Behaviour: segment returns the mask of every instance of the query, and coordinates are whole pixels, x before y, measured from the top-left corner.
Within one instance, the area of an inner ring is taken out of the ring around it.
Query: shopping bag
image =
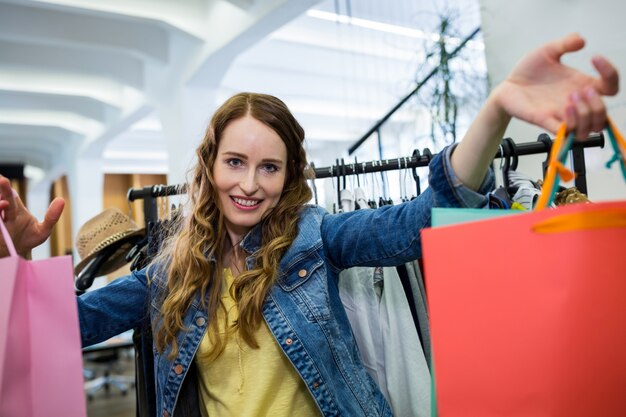
[[[425,274],[430,312],[434,369],[439,416],[626,416],[626,276],[620,262],[626,242],[626,202],[566,206],[555,210],[535,212],[464,224],[430,229],[423,232]],[[580,224],[569,229],[557,227],[573,219]],[[601,219],[612,218],[613,225],[602,224]]]
[[[459,208],[432,208],[431,224],[433,227],[449,225],[472,221],[476,221],[509,215],[520,214],[526,211],[514,209],[491,209]]]
[[[431,323],[436,409],[439,416],[520,416],[626,416],[626,279],[622,259],[626,242],[626,201],[594,204],[579,204],[424,230],[422,234],[425,274]],[[622,142],[615,149],[624,152]],[[544,207],[551,203],[549,198],[542,203]],[[561,152],[555,141],[555,154]],[[552,172],[564,171],[562,166]],[[559,184],[553,180],[550,188]]]
[[[23,260],[17,254],[2,220],[0,220],[0,228],[11,256],[0,259],[0,417],[86,417],[85,397],[83,389],[82,358],[77,309],[73,285],[73,270],[71,257],[67,256],[35,261]]]

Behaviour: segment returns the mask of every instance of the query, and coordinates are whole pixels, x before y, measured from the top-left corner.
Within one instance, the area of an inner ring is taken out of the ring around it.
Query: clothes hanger
[[[549,162],[550,154],[552,145],[552,141],[547,133],[543,133],[538,136],[537,142],[542,142],[545,146],[546,158],[542,164],[542,168],[543,178],[545,179],[547,169]]]
[[[427,161],[427,163],[431,163],[429,162],[433,159],[433,155],[429,148],[424,148],[422,155],[426,157]]]
[[[400,201],[403,203],[408,201],[406,189],[406,173],[408,170],[407,157],[397,158],[398,164],[398,175],[400,195]],[[403,161],[404,163],[404,170],[402,166]]]
[[[355,210],[367,208],[369,207],[367,200],[367,197],[365,189],[361,187],[359,168],[357,157],[355,156],[354,160],[354,164],[352,165],[352,169],[354,174],[353,179],[354,184],[354,177],[356,177],[357,186],[354,190]]]
[[[337,181],[336,192],[336,205],[337,209],[336,212],[339,213],[343,212],[343,211],[340,192],[341,194],[341,176],[340,169],[339,160],[337,157],[335,167]]]
[[[354,211],[355,207],[355,199],[353,189],[353,187],[348,188],[347,179],[347,167],[345,163],[344,158],[341,158],[341,178],[342,176],[343,187],[340,192],[340,199],[341,207],[345,212],[349,212]]]
[[[386,170],[382,171],[383,179],[384,186],[383,191],[385,199],[385,204],[388,205],[393,205],[393,201],[390,194],[390,182],[388,176],[388,171]],[[387,166],[389,165],[389,160],[386,159],[384,163],[386,167]]]
[[[371,191],[368,196],[368,200],[367,202],[369,207],[373,209],[377,208],[376,202],[375,199],[375,181],[374,174],[370,172],[371,184],[371,189],[367,191]],[[362,163],[362,169],[364,173],[364,181],[366,184],[367,180],[368,176],[369,175],[365,174],[365,169],[366,163]]]
[[[502,185],[508,192],[508,187],[509,181],[508,172],[510,167],[512,150],[509,143],[508,138],[502,140],[500,147],[501,152],[500,168],[502,179]]]
[[[412,174],[415,182],[416,188],[416,195],[415,195],[410,199],[412,200],[421,194],[421,181],[419,176],[417,173],[416,167],[412,167]],[[415,149],[412,154],[412,158],[414,157],[417,161],[420,157],[420,153],[418,149]]]
[[[111,256],[116,252],[118,248],[124,241],[119,241],[104,248],[95,256],[79,274],[75,282],[75,287],[78,292],[83,292],[89,288],[93,283],[94,279],[100,275],[99,273],[102,267],[109,258]]]
[[[381,207],[387,205],[386,196],[385,189],[386,191],[386,186],[385,179],[383,171],[380,171],[381,181],[382,185],[380,190],[379,188],[379,192],[378,207]],[[382,161],[377,161],[380,167],[381,165],[382,167]]]
[[[408,157],[404,157],[404,164],[405,166],[403,172],[404,195],[404,202],[406,202],[410,201],[410,199],[408,195],[408,190],[409,188],[407,184],[407,181],[409,169],[408,166],[410,158]]]
[[[336,170],[336,166],[334,165],[330,165],[329,168],[330,180],[333,191],[333,195],[334,194],[336,199],[332,204],[332,211],[333,213],[337,213],[338,195],[337,186],[335,182]]]
[[[502,156],[504,159],[504,163],[502,169],[503,186],[509,195],[513,195],[511,193],[510,179],[509,172],[512,170],[516,170],[518,163],[519,157],[518,159],[517,147],[515,143],[511,138],[507,137],[502,141],[504,155]]]
[[[311,175],[314,178],[310,178],[310,187],[313,193],[315,205],[318,205],[318,198],[317,189],[314,176],[315,170],[315,166],[313,162],[309,163]]]

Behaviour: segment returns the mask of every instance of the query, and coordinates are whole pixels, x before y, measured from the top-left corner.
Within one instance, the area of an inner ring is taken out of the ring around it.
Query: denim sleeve
[[[108,339],[127,330],[134,328],[148,315],[147,303],[148,303],[147,271],[144,269],[123,277],[119,278],[102,288],[85,293],[77,298],[81,337],[83,346],[88,346]]]
[[[430,187],[434,189],[436,200],[433,207],[459,207],[478,208],[486,206],[488,202],[487,194],[495,188],[495,177],[492,169],[490,167],[482,183],[477,191],[472,190],[463,184],[458,178],[452,168],[450,158],[456,147],[455,143],[454,145],[447,147],[434,159],[429,166],[430,170],[429,181]],[[441,157],[441,161],[436,161],[437,157]]]
[[[326,214],[323,218],[321,226],[321,236],[329,264],[337,270],[355,266],[396,266],[416,259],[421,256],[421,244],[420,233],[422,229],[431,226],[431,208],[436,207],[484,207],[488,201],[486,194],[494,188],[494,174],[490,169],[480,188],[474,191],[463,185],[452,170],[450,158],[455,146],[444,148],[430,163],[429,187],[417,198],[409,202],[392,206],[384,206],[375,210],[363,209],[347,213],[333,214]]]

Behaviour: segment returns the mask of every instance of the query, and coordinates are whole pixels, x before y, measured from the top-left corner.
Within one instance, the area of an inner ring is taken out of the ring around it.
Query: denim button
[[[314,382],[313,384],[313,388],[316,389],[320,388],[319,387],[319,383],[318,382]]]
[[[294,341],[290,338],[287,338],[285,342],[287,345],[291,345],[293,342]]]
[[[196,319],[196,325],[199,326],[203,326],[206,322],[205,318],[203,317],[199,317],[201,318]]]
[[[308,272],[304,269],[301,269],[298,273],[299,277],[303,278],[306,277],[307,273]]]
[[[177,375],[180,375],[183,371],[183,366],[179,364],[175,366],[174,371]]]
[[[163,416],[164,417],[169,417],[169,413],[166,411],[164,411]]]

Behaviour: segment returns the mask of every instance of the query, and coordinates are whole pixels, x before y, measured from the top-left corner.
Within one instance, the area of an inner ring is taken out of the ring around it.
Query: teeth
[[[258,204],[259,202],[259,200],[250,200],[235,198],[232,199],[237,203],[237,204],[250,207]]]

